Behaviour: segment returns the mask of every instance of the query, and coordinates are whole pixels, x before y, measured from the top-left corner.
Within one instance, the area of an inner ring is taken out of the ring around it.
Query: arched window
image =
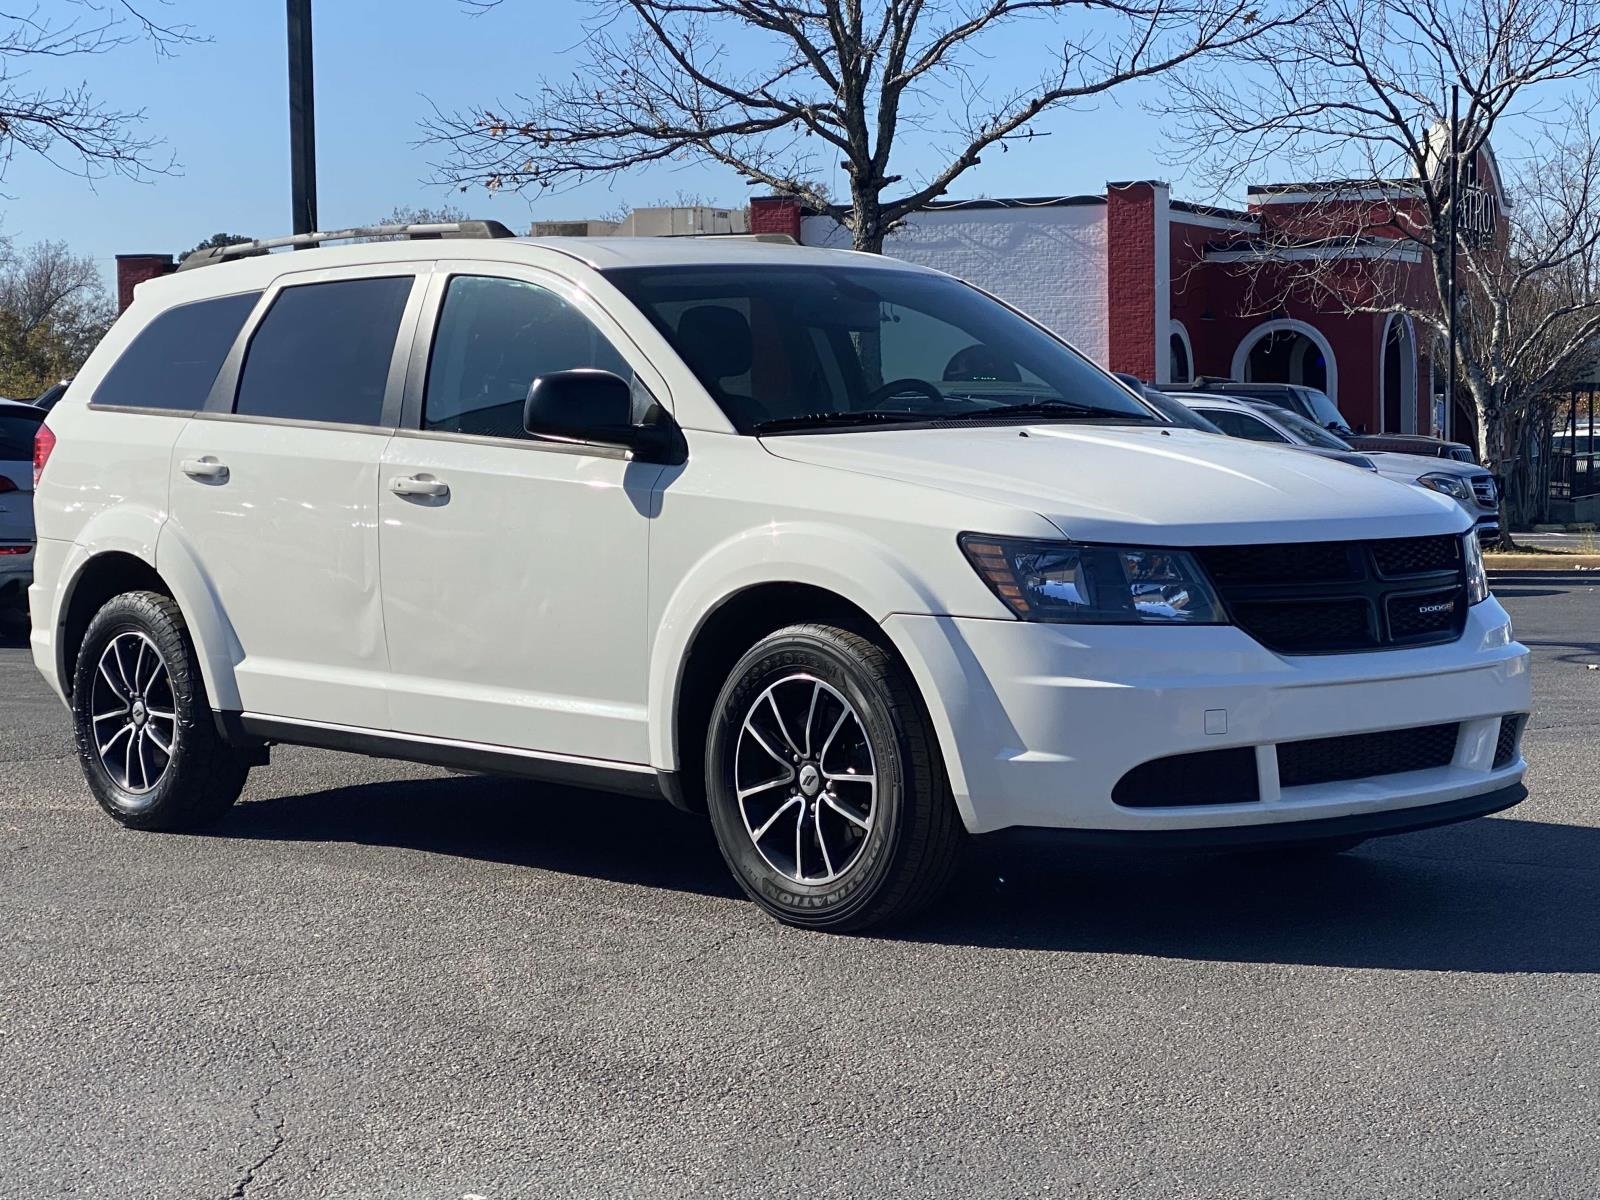
[[[1249,331],[1236,348],[1232,363],[1232,377],[1243,381],[1293,383],[1322,390],[1337,405],[1337,364],[1330,344],[1324,335],[1312,325],[1294,319],[1279,319],[1266,322]]]

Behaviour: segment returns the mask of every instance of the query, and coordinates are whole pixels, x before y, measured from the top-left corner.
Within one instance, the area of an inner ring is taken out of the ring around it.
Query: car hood
[[[1405,453],[1382,451],[1358,451],[1372,460],[1380,473],[1391,478],[1403,477],[1412,480],[1426,474],[1439,474],[1461,478],[1488,475],[1488,471],[1481,466],[1447,459],[1433,459]]]
[[[1068,536],[1081,541],[1179,545],[1359,539],[1457,533],[1467,526],[1462,509],[1448,498],[1311,454],[1174,427],[1048,424],[1039,426],[901,430],[773,436],[761,439],[768,452],[788,460],[906,482],[1029,510],[1044,516]]]

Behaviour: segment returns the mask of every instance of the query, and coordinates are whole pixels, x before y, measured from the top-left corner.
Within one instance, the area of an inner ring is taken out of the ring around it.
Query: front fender
[[[234,668],[244,659],[244,652],[209,575],[201,565],[200,559],[179,523],[169,520],[163,528],[157,547],[156,568],[171,590],[188,626],[212,708],[223,711],[241,711],[242,707]]]
[[[923,572],[914,571],[893,548],[861,533],[833,525],[798,521],[773,523],[740,532],[715,545],[684,571],[653,622],[648,685],[650,763],[662,770],[677,770],[678,702],[690,647],[708,619],[724,604],[749,588],[768,583],[800,583],[830,591],[864,611],[877,623],[896,612],[937,612],[938,602]]]

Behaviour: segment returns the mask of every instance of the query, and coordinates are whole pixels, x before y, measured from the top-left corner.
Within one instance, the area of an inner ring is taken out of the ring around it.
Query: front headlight
[[[1416,481],[1417,485],[1445,494],[1460,502],[1468,501],[1473,497],[1470,485],[1461,477],[1438,473],[1431,473],[1420,476]]]
[[[963,534],[959,543],[970,562],[1004,604],[1022,620],[1087,623],[1224,624],[1227,620],[1222,605],[1190,554],[1179,550],[1088,546],[1064,542],[1005,539],[977,534]]]
[[[1467,590],[1469,606],[1479,603],[1488,597],[1489,589],[1481,547],[1476,531],[1468,531],[1462,538],[1464,562],[1466,569]]]

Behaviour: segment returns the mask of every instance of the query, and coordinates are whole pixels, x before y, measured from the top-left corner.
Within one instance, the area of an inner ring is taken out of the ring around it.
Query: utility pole
[[[292,232],[298,234],[316,232],[317,225],[316,163],[311,0],[287,0],[288,59],[291,175]]]
[[[1446,440],[1452,439],[1453,432],[1457,361],[1457,247],[1459,223],[1459,86],[1451,85],[1450,145],[1449,218],[1449,235],[1450,241],[1448,261],[1447,304],[1448,349],[1446,399],[1443,431]]]

